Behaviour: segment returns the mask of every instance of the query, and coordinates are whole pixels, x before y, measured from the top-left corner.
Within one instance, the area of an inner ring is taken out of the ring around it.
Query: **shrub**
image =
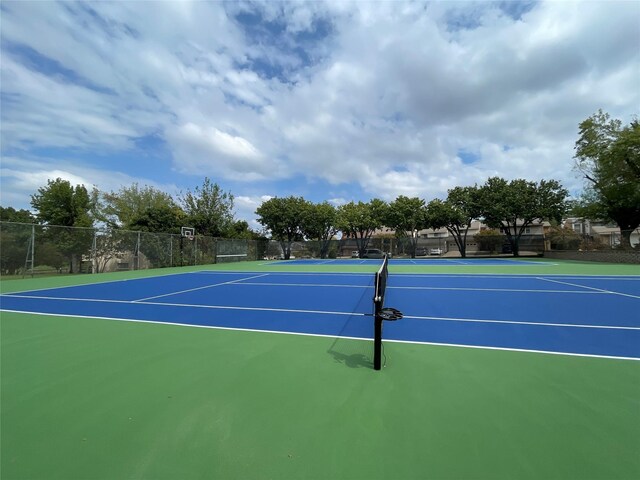
[[[474,239],[478,245],[478,250],[483,251],[488,251],[493,253],[502,250],[502,246],[507,238],[498,231],[491,229],[487,229],[485,230],[481,230],[478,234],[474,235]]]

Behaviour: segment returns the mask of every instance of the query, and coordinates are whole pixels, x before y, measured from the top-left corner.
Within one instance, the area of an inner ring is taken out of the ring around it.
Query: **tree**
[[[427,225],[433,229],[446,228],[454,239],[462,257],[466,258],[466,246],[467,236],[472,220],[479,217],[480,209],[478,202],[478,189],[475,185],[474,187],[456,187],[448,191],[448,196],[446,200],[442,201],[437,199],[430,202],[427,207]]]
[[[35,223],[35,218],[31,212],[24,209],[16,210],[12,207],[0,207],[0,221],[32,224]]]
[[[228,230],[224,236],[231,239],[236,239],[257,240],[262,238],[260,235],[252,230],[251,229],[247,221],[243,220],[236,220],[230,225]]]
[[[122,228],[126,230],[134,229],[133,225],[140,220],[143,216],[148,215],[150,211],[158,211],[179,208],[173,199],[169,194],[150,186],[140,186],[136,182],[130,186],[121,188],[116,192],[106,193],[102,195],[104,203],[99,210],[99,218],[111,227]]]
[[[373,233],[384,225],[388,206],[385,202],[379,199],[373,199],[367,203],[360,202],[356,203],[352,202],[342,205],[338,209],[338,228],[346,235],[355,239],[357,244],[360,256],[363,256]]]
[[[286,198],[274,197],[262,203],[255,213],[259,216],[257,221],[264,226],[271,232],[272,238],[280,242],[285,260],[289,260],[291,252],[291,245],[294,241],[303,240],[302,227],[306,211],[309,207],[309,203],[301,197],[290,196]]]
[[[504,235],[499,230],[491,229],[483,229],[474,235],[474,239],[478,246],[478,251],[485,251],[491,253],[499,253],[502,251],[502,247],[504,243]]]
[[[0,222],[11,222],[0,225],[0,271],[4,274],[15,274],[17,271],[25,266],[25,260],[30,245],[32,234],[32,228],[29,224],[35,223],[35,218],[30,211],[23,209],[17,210],[12,207],[0,207]]]
[[[195,188],[194,192],[189,191],[185,194],[181,194],[179,199],[186,214],[186,220],[191,228],[193,226],[198,234],[215,237],[221,237],[232,228],[234,220],[233,210],[234,204],[234,196],[229,192],[224,192],[217,183],[212,183],[208,177],[205,177],[203,185]]]
[[[183,225],[185,215],[181,208],[172,202],[171,204],[154,206],[149,207],[134,216],[127,229],[146,233],[139,235],[140,241],[133,250],[139,249],[138,254],[143,254],[154,267],[170,266],[170,256],[169,252],[172,247],[168,247],[172,241],[170,234],[179,234]],[[126,240],[133,238],[129,235],[121,237],[124,242],[119,245],[126,249]]]
[[[47,186],[39,188],[37,193],[32,196],[31,205],[37,211],[36,218],[42,223],[49,226],[47,230],[48,236],[69,259],[70,274],[79,271],[81,255],[90,249],[93,237],[93,211],[95,207],[97,196],[97,190],[94,190],[91,196],[84,185],[72,186],[69,181],[58,178],[54,180],[48,180]],[[59,227],[75,227],[73,228],[57,228]]]
[[[47,186],[39,188],[37,193],[32,195],[31,205],[37,211],[36,218],[44,224],[74,227],[93,227],[92,211],[94,206],[94,201],[84,185],[78,185],[74,188],[69,181],[58,178],[54,180],[48,180]]]
[[[161,205],[149,207],[140,212],[136,213],[131,219],[127,229],[137,231],[160,233],[172,233],[176,234],[180,233],[181,228],[184,224],[185,213],[176,205]]]
[[[417,197],[410,198],[402,195],[389,204],[385,222],[386,226],[395,230],[399,235],[410,239],[410,254],[411,258],[415,258],[416,249],[419,236],[418,232],[427,226],[426,220],[425,201]]]
[[[571,228],[564,226],[556,225],[551,227],[547,238],[550,243],[551,250],[576,250],[579,248],[583,238]]]
[[[538,184],[534,182],[518,179],[510,181],[497,177],[491,177],[483,186],[478,189],[478,210],[487,226],[498,229],[504,232],[511,246],[514,257],[519,255],[519,241],[526,229],[536,221],[540,222],[552,219],[560,221],[566,209],[566,198],[569,192],[554,180],[541,180]]]
[[[600,110],[580,124],[579,137],[575,145],[575,165],[588,183],[582,199],[582,210],[587,217],[596,220],[613,220],[621,230],[621,247],[631,248],[630,235],[640,224],[640,122],[636,119],[623,128],[622,123]]]
[[[18,272],[18,270],[25,266],[25,261],[29,248],[31,239],[32,227],[29,225],[14,223],[4,222],[0,224],[0,271],[2,275],[12,275]]]
[[[338,231],[336,224],[337,220],[337,209],[326,201],[318,204],[309,203],[303,215],[303,223],[301,229],[304,236],[309,239],[318,241],[320,244],[320,256],[322,259],[327,258],[330,242],[333,237]]]

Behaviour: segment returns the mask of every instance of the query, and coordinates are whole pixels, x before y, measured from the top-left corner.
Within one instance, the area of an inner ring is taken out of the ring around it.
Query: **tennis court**
[[[459,264],[447,259],[391,260],[384,303],[403,312],[402,320],[384,323],[384,369],[377,373],[372,367],[374,273],[381,261],[347,259],[338,261],[252,262],[233,270],[220,268],[162,271],[139,278],[124,275],[96,276],[81,285],[59,279],[15,283],[19,288],[1,295],[3,355],[3,470],[8,478],[176,478],[491,478],[635,478],[640,471],[640,463],[635,454],[640,446],[640,278],[630,267],[587,266],[536,261],[496,259],[464,261],[474,273],[459,272]],[[429,269],[437,264],[442,270],[432,274]]]

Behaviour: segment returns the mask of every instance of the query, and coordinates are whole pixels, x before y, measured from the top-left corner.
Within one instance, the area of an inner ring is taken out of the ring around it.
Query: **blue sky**
[[[484,182],[491,175],[535,180],[555,178],[576,193],[583,183],[571,167],[579,123],[600,108],[627,123],[640,112],[640,2],[355,2],[32,2],[0,2],[1,205],[29,209],[30,196],[50,178],[60,177],[108,192],[135,182],[177,194],[202,184],[205,175],[235,195],[236,217],[252,222],[258,204],[273,196],[299,195],[313,201],[329,201],[337,205],[352,200],[393,199],[400,195],[443,198],[449,188]]]

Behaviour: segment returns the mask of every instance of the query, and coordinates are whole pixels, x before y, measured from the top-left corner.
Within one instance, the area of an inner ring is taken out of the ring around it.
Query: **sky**
[[[30,209],[30,196],[51,179],[60,178],[108,192],[136,183],[162,189],[175,197],[202,184],[205,176],[235,196],[235,215],[257,229],[255,210],[265,199],[295,195],[314,202],[328,201],[334,205],[375,198],[391,201],[400,195],[444,199],[449,188],[483,183],[490,177],[558,180],[576,196],[584,185],[573,164],[579,123],[600,109],[627,124],[640,113],[640,1],[536,2],[427,2],[411,1],[243,2],[165,1],[71,2],[3,0],[0,4],[0,154],[0,206]]]

